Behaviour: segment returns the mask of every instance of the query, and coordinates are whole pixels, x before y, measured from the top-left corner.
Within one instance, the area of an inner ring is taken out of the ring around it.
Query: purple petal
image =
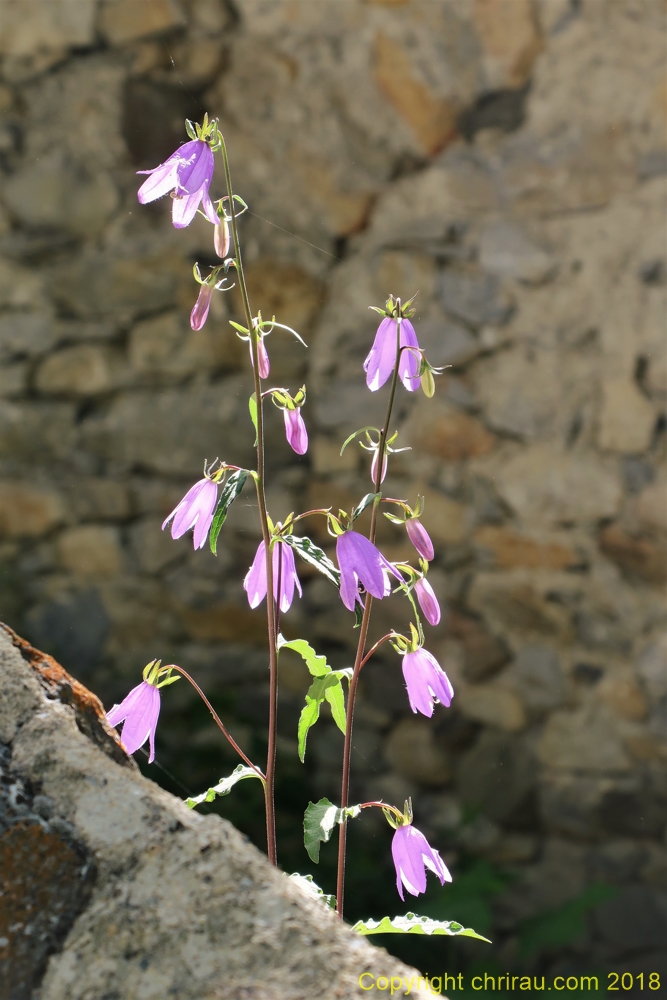
[[[260,338],[257,345],[258,351],[258,366],[260,378],[264,379],[268,378],[270,371],[270,361],[267,349],[264,343],[264,339]]]
[[[412,826],[404,826],[398,828],[395,832],[392,843],[392,854],[397,874],[397,886],[401,899],[405,899],[402,889],[403,885],[413,896],[426,891],[426,876],[424,866],[421,859],[421,844],[413,839],[413,833],[417,833]]]
[[[195,530],[193,541],[195,549],[202,547],[205,543],[217,501],[218,486],[209,479],[205,478],[196,483],[188,492],[178,505],[164,521],[162,527],[163,531],[169,522],[173,518],[171,533],[174,539],[179,538],[194,526]]]
[[[302,455],[306,453],[308,446],[308,436],[306,427],[300,409],[290,410],[286,408],[283,411],[287,441],[297,454]]]
[[[192,140],[179,148],[178,152],[181,162],[179,169],[179,186],[185,193],[192,194],[201,190],[204,184],[209,185],[212,179],[214,170],[214,156],[208,143],[202,140]]]
[[[386,574],[379,550],[365,537],[354,531],[348,531],[337,538],[336,547],[337,560],[341,571],[341,598],[348,609],[353,611],[358,595],[356,580],[357,578],[369,593],[379,599],[385,596],[386,582]]]
[[[379,325],[371,350],[364,363],[364,369],[367,375],[367,386],[372,391],[376,391],[383,386],[391,374],[395,366],[397,346],[396,333],[396,321],[386,316]]]
[[[209,192],[210,182],[209,180],[203,188],[202,201],[202,208],[208,220],[215,226],[219,223],[219,218],[211,200]]]
[[[177,154],[173,154],[167,161],[150,171],[140,171],[150,175],[146,181],[142,184],[137,193],[138,200],[142,204],[146,204],[166,195],[177,187],[178,181],[178,168],[179,164]]]
[[[267,591],[266,568],[265,547],[264,540],[260,543],[251,567],[246,576],[243,585],[248,597],[250,608],[256,608],[265,597]]]
[[[302,589],[296,571],[293,551],[289,545],[278,541],[273,548],[273,582],[274,598],[279,604],[280,610],[284,612],[288,611],[292,604],[295,587],[298,591],[300,597],[302,595]],[[280,598],[278,594],[278,583],[279,569],[281,569],[280,576]]]
[[[413,712],[419,712],[430,718],[433,714],[433,708],[435,699],[448,708],[455,693],[447,676],[435,659],[427,650],[422,648],[406,654],[403,658],[403,673],[407,688],[410,705]]]
[[[107,715],[107,720],[111,726],[117,726],[120,722],[124,722],[121,739],[128,754],[133,754],[150,738],[150,750],[149,763],[153,762],[155,754],[154,747],[154,737],[160,710],[160,696],[157,688],[144,680],[140,685],[133,689],[119,706],[115,706]]]
[[[194,306],[191,312],[190,319],[191,328],[195,331],[200,330],[205,323],[209,312],[213,290],[213,285],[205,283],[200,286],[198,297]]]
[[[377,481],[378,464],[379,454],[379,449],[376,449],[373,455],[371,467],[371,478],[374,485]],[[388,456],[386,450],[383,457],[382,472],[380,483],[382,483],[386,477],[388,462]]]
[[[415,586],[415,590],[421,608],[427,620],[432,626],[436,626],[439,622],[441,617],[440,607],[435,594],[431,586],[426,579],[420,579]]]
[[[203,188],[189,194],[177,195],[173,198],[172,207],[172,222],[175,228],[186,228],[192,221],[196,213],[203,196]]]
[[[197,500],[197,518],[193,534],[193,542],[195,550],[202,548],[205,544],[217,504],[217,495],[218,489],[217,485],[210,480],[207,480],[207,485],[203,487]]]
[[[414,391],[420,387],[420,379],[418,373],[420,363],[418,355],[414,351],[403,350],[401,354],[399,365],[399,375],[407,391]],[[413,326],[409,320],[403,319],[401,323],[401,335],[400,339],[401,347],[419,347],[417,337]]]
[[[406,530],[411,541],[418,553],[428,562],[432,561],[434,557],[434,548],[432,542],[428,533],[418,518],[411,518],[406,521]]]

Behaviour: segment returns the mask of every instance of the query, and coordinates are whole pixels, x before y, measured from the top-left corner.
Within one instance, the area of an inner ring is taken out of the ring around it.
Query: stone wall
[[[387,490],[410,499],[427,492],[425,522],[438,547],[430,579],[449,612],[427,641],[455,682],[455,703],[429,723],[409,712],[397,657],[389,651],[365,668],[355,741],[354,796],[414,797],[417,819],[458,871],[477,858],[516,877],[494,900],[494,934],[506,963],[516,959],[522,929],[537,915],[582,900],[598,882],[616,886],[617,895],[597,909],[584,943],[543,954],[542,963],[633,961],[643,968],[662,943],[653,931],[627,943],[627,925],[664,905],[667,808],[667,735],[665,367],[665,10],[659,0],[449,0],[245,0],[234,7],[223,0],[4,0],[0,6],[0,353],[2,617],[59,658],[111,705],[156,655],[194,671],[249,748],[264,717],[266,670],[260,613],[250,613],[240,583],[259,539],[250,493],[232,511],[217,558],[160,533],[161,521],[201,472],[204,458],[250,463],[248,357],[226,322],[240,310],[235,293],[219,298],[203,331],[191,332],[192,262],[212,263],[211,230],[203,220],[176,234],[165,202],[139,209],[135,170],[155,166],[183,139],[183,117],[220,116],[237,186],[251,207],[242,226],[253,306],[300,330],[310,350],[273,333],[269,343],[275,384],[308,385],[309,455],[297,460],[284,443],[280,416],[269,414],[270,507],[276,517],[305,505],[347,507],[370,488],[365,453],[337,452],[349,431],[378,419],[380,400],[365,390],[361,368],[376,325],[366,306],[419,291],[415,324],[433,365],[450,365],[432,401],[401,395],[397,422],[406,451],[392,464]],[[182,684],[168,690],[158,758],[197,790],[233,766]],[[304,572],[304,597],[285,619],[286,632],[307,637],[337,665],[348,664],[356,635],[332,588]],[[340,738],[327,718],[311,733],[305,793],[337,795]],[[295,727],[308,678],[285,658],[281,707],[281,766],[294,780]],[[376,609],[376,634],[402,622],[402,607],[387,600]],[[408,557],[404,537],[386,524],[380,541],[390,557]]]

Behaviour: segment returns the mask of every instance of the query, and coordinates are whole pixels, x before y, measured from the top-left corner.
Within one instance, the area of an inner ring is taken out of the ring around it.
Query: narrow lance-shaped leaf
[[[439,921],[409,913],[402,917],[391,918],[387,917],[377,920],[358,921],[352,929],[365,936],[384,933],[403,934],[461,936],[471,937],[491,944],[489,940],[470,928],[466,928],[455,921]]]
[[[382,495],[381,493],[368,493],[353,510],[351,516],[352,521],[355,521],[364,511],[369,505]]]
[[[221,493],[212,522],[209,534],[209,542],[212,553],[217,554],[217,541],[220,531],[225,520],[230,506],[240,494],[247,479],[250,474],[247,470],[237,470],[230,474],[223,487]]]
[[[245,765],[239,764],[230,776],[220,779],[218,784],[210,788],[205,792],[195,797],[186,799],[186,803],[190,809],[204,802],[212,802],[218,796],[226,796],[238,782],[247,778],[257,778],[263,782],[263,780],[256,770]]]
[[[313,543],[311,539],[305,536],[283,535],[281,540],[289,545],[306,561],[313,565],[338,588],[340,585],[340,572],[332,561],[326,555],[323,550]]]
[[[314,863],[319,863],[320,844],[328,842],[335,826],[349,818],[354,818],[360,814],[361,806],[357,805],[342,809],[334,805],[326,798],[322,798],[316,803],[310,802],[305,812],[304,819],[304,844],[311,859]]]
[[[254,444],[255,448],[257,445],[258,425],[257,404],[256,395],[254,392],[249,399],[249,412],[255,431],[256,436]]]

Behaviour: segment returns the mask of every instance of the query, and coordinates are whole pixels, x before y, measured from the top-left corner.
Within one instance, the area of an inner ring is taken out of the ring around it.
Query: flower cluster
[[[388,639],[400,656],[410,709],[430,718],[437,703],[449,708],[454,694],[448,676],[426,647],[422,619],[433,627],[441,622],[441,608],[427,576],[435,548],[422,521],[423,497],[413,510],[406,502],[382,495],[382,488],[399,433],[389,430],[398,382],[411,394],[421,387],[428,398],[435,392],[434,370],[425,357],[412,322],[415,307],[391,296],[378,311],[382,317],[363,367],[369,391],[376,392],[392,380],[384,425],[355,432],[343,447],[355,438],[372,456],[370,471],[374,489],[350,512],[327,509],[288,515],[284,523],[273,523],[267,509],[264,482],[264,404],[269,399],[282,411],[286,440],[297,456],[307,454],[308,434],[302,411],[306,400],[306,386],[293,393],[282,387],[265,388],[271,367],[266,341],[275,330],[286,330],[302,342],[298,333],[280,322],[251,313],[239,247],[237,219],[248,207],[232,190],[226,148],[216,122],[205,116],[202,126],[186,122],[189,139],[164,162],[149,172],[137,195],[143,205],[171,193],[173,226],[187,227],[198,212],[213,225],[212,244],[220,262],[204,277],[195,263],[194,276],[200,288],[190,319],[192,330],[200,330],[208,318],[214,291],[228,290],[232,273],[240,286],[244,310],[243,323],[230,322],[238,337],[249,344],[253,391],[247,404],[256,438],[257,466],[255,470],[215,463],[204,467],[204,477],[192,486],[162,524],[176,540],[192,529],[194,549],[202,549],[208,541],[213,552],[230,506],[250,480],[256,489],[263,538],[242,583],[252,610],[266,602],[269,649],[270,710],[266,775],[244,755],[191,677],[181,667],[161,667],[158,660],[147,665],[143,681],[107,714],[111,726],[123,724],[121,740],[130,755],[149,740],[152,763],[161,689],[182,674],[198,689],[225,736],[247,764],[205,795],[225,794],[240,777],[259,777],[265,793],[268,853],[275,864],[275,811],[273,801],[279,651],[286,644],[301,654],[313,677],[298,728],[299,752],[302,760],[307,730],[318,720],[321,702],[328,700],[335,721],[345,734],[340,810],[332,806],[340,824],[338,908],[341,915],[347,818],[367,806],[380,806],[394,830],[392,849],[399,895],[424,893],[427,869],[433,871],[442,885],[452,879],[439,854],[413,825],[411,805],[407,801],[403,812],[379,802],[348,808],[351,733],[359,672],[381,643]],[[295,552],[338,587],[341,604],[356,616],[359,637],[354,667],[334,670],[303,640],[286,641],[279,633],[280,622],[302,590],[295,563]],[[407,598],[410,638],[393,630],[367,650],[369,623],[374,600],[384,600],[393,593]],[[377,521],[381,513],[404,528],[417,556],[418,566],[389,560],[376,545]],[[294,530],[301,518],[323,515],[335,543],[336,566],[327,552]],[[214,152],[223,156],[227,193],[213,201]],[[369,508],[371,513],[368,535],[355,529],[355,521]],[[347,705],[341,682],[347,681]]]

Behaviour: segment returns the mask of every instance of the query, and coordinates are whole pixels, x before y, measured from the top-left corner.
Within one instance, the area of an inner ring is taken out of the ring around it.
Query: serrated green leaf
[[[340,572],[333,563],[326,555],[323,550],[316,545],[306,536],[283,535],[281,540],[291,546],[304,560],[313,565],[338,588],[340,585]]]
[[[488,939],[479,934],[471,928],[466,928],[455,921],[439,921],[409,913],[402,917],[389,918],[385,917],[378,921],[371,919],[357,922],[352,929],[365,936],[384,933],[429,935],[464,936],[491,943]]]
[[[351,518],[353,522],[363,513],[366,508],[378,498],[381,497],[381,493],[368,493],[352,511]]]
[[[247,778],[257,778],[264,783],[262,778],[254,769],[244,765],[239,764],[232,773],[227,777],[220,779],[219,783],[198,796],[186,799],[186,803],[190,809],[204,802],[212,802],[218,796],[224,796],[230,793],[231,790],[238,782]]]
[[[237,470],[230,474],[223,486],[209,532],[209,543],[212,553],[217,555],[217,540],[221,529],[231,505],[241,492],[250,473],[246,470]]]
[[[335,806],[326,798],[322,798],[316,803],[309,802],[304,815],[304,844],[311,859],[314,863],[319,863],[320,844],[328,842],[334,827],[349,818],[354,818],[360,814],[361,806],[357,805],[343,809]]]
[[[331,708],[331,712],[335,723],[344,735],[346,731],[346,718],[345,701],[342,686],[339,679],[338,683],[327,688],[325,692],[325,697]]]
[[[335,909],[336,905],[336,899],[334,895],[324,893],[322,889],[314,882],[312,875],[309,874],[304,876],[297,873],[293,873],[287,877],[293,881],[309,896],[316,899],[321,902],[328,908]]]
[[[298,639],[289,641],[285,640],[283,636],[279,634],[277,643],[278,649],[288,648],[296,652],[301,656],[313,677],[317,677],[322,676],[331,672],[331,668],[326,661],[326,657],[322,655],[318,655],[306,640]]]

